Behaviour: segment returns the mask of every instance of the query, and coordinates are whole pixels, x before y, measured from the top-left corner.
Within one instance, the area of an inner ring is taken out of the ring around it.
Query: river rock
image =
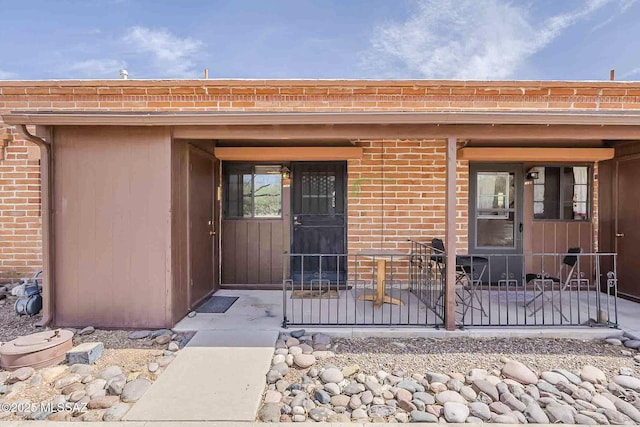
[[[106,410],[103,415],[102,418],[103,421],[120,421],[128,411],[130,407],[127,403],[117,403]]]
[[[413,399],[416,399],[421,401],[427,405],[431,405],[435,403],[435,397],[429,393],[425,392],[417,392],[413,394]]]
[[[438,417],[430,413],[422,411],[415,410],[410,413],[411,417],[411,421],[415,423],[438,423]]]
[[[368,417],[367,413],[364,409],[360,408],[353,410],[352,414],[351,414],[353,419],[360,420],[368,419]]]
[[[100,378],[108,381],[110,379],[116,376],[121,375],[123,374],[121,369],[119,366],[113,365],[102,370],[97,373],[97,378]]]
[[[86,406],[90,409],[106,409],[114,405],[120,401],[119,396],[102,396],[90,400]]]
[[[565,424],[575,424],[574,415],[574,409],[567,405],[555,404],[551,404],[546,406],[546,411],[549,416],[551,423],[555,423],[559,422]]]
[[[580,372],[580,376],[582,380],[590,382],[594,384],[603,384],[607,382],[606,375],[600,369],[590,365],[585,365]]]
[[[552,371],[562,375],[569,380],[572,384],[579,385],[582,381],[580,377],[569,371],[564,369],[558,368],[560,369],[555,369]]]
[[[360,371],[360,367],[356,364],[357,365],[350,365],[343,368],[341,372],[344,378],[348,378],[356,374]]]
[[[469,408],[463,403],[449,401],[444,403],[444,416],[447,421],[453,423],[464,423],[469,415]]]
[[[386,417],[393,416],[396,412],[396,408],[386,405],[374,405],[369,408],[368,413],[370,417]]]
[[[611,424],[622,425],[632,423],[634,422],[628,417],[621,413],[620,412],[608,409],[605,409],[603,412]]]
[[[624,342],[624,346],[633,349],[640,349],[640,340],[636,340],[635,339],[631,340],[628,340]]]
[[[609,424],[609,422],[607,418],[604,414],[597,412],[587,411],[582,411],[578,412],[581,414],[591,418],[595,420],[598,425],[605,425]]]
[[[6,381],[9,384],[11,384],[22,381],[25,381],[30,378],[36,371],[31,367],[21,367],[11,373]],[[57,388],[62,388],[61,386]]]
[[[135,402],[143,395],[146,390],[150,387],[151,383],[149,380],[142,378],[138,378],[130,382],[125,385],[123,389],[122,393],[120,397],[122,401],[126,403]]]
[[[469,406],[470,414],[475,417],[479,418],[484,421],[487,421],[491,419],[491,413],[490,409],[488,405],[482,402],[472,402]]]
[[[85,335],[89,335],[95,332],[95,328],[92,326],[87,326],[79,331],[78,334],[78,335],[82,336]]]
[[[640,379],[630,376],[622,375],[614,376],[612,380],[617,384],[627,389],[631,389],[635,391],[640,391]]]
[[[496,386],[488,381],[480,379],[482,380],[477,380],[473,382],[473,386],[480,392],[484,392],[487,395],[494,401],[499,401],[499,394]]]
[[[549,424],[550,422],[549,418],[543,409],[536,403],[530,403],[523,412],[527,419],[530,423]]]
[[[350,397],[348,396],[339,394],[339,395],[332,396],[330,401],[333,406],[336,407],[347,407],[350,401]]]
[[[322,371],[320,375],[320,379],[325,383],[339,383],[345,379],[340,369],[336,368],[328,368]]]
[[[609,399],[603,395],[599,394],[594,394],[591,399],[591,403],[601,408],[606,409],[616,410],[616,408],[613,402]]]
[[[451,390],[447,390],[439,393],[435,396],[436,401],[441,404],[448,402],[453,402],[463,404],[463,405],[467,403],[466,399],[456,392]]]
[[[54,388],[58,389],[62,389],[72,384],[80,382],[82,378],[80,375],[76,374],[68,374],[54,381]]]
[[[574,416],[574,417],[576,424],[581,425],[598,425],[598,422],[594,419],[590,417],[580,413],[579,413]]]
[[[526,366],[520,362],[513,360],[508,360],[505,364],[502,369],[502,375],[508,378],[510,378],[522,384],[534,384],[538,382],[538,376],[530,369]]]
[[[440,383],[445,384],[451,379],[448,375],[436,372],[427,372],[426,375],[426,379],[427,379],[429,383],[437,382]]]
[[[268,403],[263,405],[260,409],[258,413],[258,417],[261,421],[271,423],[276,423],[280,421],[280,409],[278,404],[272,403]]]
[[[145,330],[140,330],[138,331],[133,331],[133,332],[129,334],[129,339],[136,340],[144,339],[150,336],[152,332],[153,331]]]
[[[314,395],[315,399],[321,404],[327,404],[331,401],[331,397],[329,393],[327,391],[323,390],[316,390],[315,394]],[[265,401],[266,403],[266,399],[265,397]]]
[[[509,407],[513,410],[519,411],[522,412],[526,409],[526,405],[517,399],[513,394],[509,393],[503,393],[500,397],[500,401]]]
[[[542,372],[541,377],[543,379],[549,383],[553,385],[556,385],[561,382],[569,382],[569,380],[563,375],[559,373],[550,371],[544,371],[546,372]]]

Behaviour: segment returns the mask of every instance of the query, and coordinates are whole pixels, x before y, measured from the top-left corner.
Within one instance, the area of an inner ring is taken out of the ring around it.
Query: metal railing
[[[409,240],[407,252],[397,251],[372,251],[368,253],[348,254],[285,254],[284,265],[289,267],[285,269],[283,280],[283,327],[302,325],[309,326],[387,326],[391,327],[408,326],[439,327],[444,324],[444,279],[431,260],[435,253],[429,246]]]
[[[617,270],[615,253],[573,253],[509,254],[483,254],[464,257],[463,263],[458,256],[456,267],[456,322],[460,327],[491,326],[507,327],[592,326],[618,327],[617,300]]]

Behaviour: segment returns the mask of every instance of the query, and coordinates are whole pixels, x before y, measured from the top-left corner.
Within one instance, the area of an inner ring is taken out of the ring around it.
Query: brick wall
[[[535,82],[393,81],[273,81],[269,80],[235,81],[202,80],[190,81],[76,81],[0,82],[0,114],[13,110],[97,110],[132,111],[136,110],[177,111],[359,111],[568,110],[572,109],[591,110],[640,109],[640,87],[635,83],[613,82]],[[404,238],[429,238],[442,235],[443,209],[444,161],[444,142],[431,140],[413,141],[358,141],[365,149],[364,159],[349,164],[350,217],[349,250],[366,249],[375,245],[394,250]],[[0,122],[0,142],[3,134],[8,134],[9,145],[4,148],[4,160],[0,160],[0,275],[23,275],[41,267],[41,254],[39,157],[37,147],[19,137],[15,131]],[[466,250],[467,220],[468,164],[461,162],[458,166],[458,207],[457,240],[459,249]]]

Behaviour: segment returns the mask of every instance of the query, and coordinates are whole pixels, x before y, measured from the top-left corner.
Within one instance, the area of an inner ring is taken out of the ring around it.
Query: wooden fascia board
[[[90,112],[16,111],[1,116],[6,124],[59,125],[80,125],[161,126],[225,125],[230,126],[264,125],[359,124],[446,124],[530,125],[579,125],[600,126],[611,125],[634,126],[640,125],[640,114],[626,112],[604,113],[600,112],[510,111],[497,112],[479,111],[373,112],[218,112],[196,113],[163,113],[146,111],[134,112],[104,112],[98,110]]]
[[[340,160],[361,159],[363,154],[363,149],[360,147],[216,147],[214,150],[215,157],[221,160],[234,161],[324,161]]]
[[[563,162],[587,162],[608,160],[614,157],[615,153],[614,148],[549,148],[527,147],[465,147],[459,150],[458,155],[459,160],[479,161],[492,162],[511,162],[534,161]]]
[[[352,125],[266,125],[244,126],[175,126],[173,132],[174,138],[184,139],[273,140],[339,140],[416,138],[423,139],[445,139],[453,135],[458,139],[529,140],[640,140],[640,126],[601,126],[565,125],[559,126],[523,125],[397,125]]]

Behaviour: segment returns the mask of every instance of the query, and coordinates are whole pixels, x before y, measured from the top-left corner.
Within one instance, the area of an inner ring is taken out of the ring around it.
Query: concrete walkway
[[[265,385],[265,376],[270,364],[278,331],[224,331],[204,330],[197,333],[153,385],[133,407],[126,416],[126,420],[145,421],[254,421]]]

